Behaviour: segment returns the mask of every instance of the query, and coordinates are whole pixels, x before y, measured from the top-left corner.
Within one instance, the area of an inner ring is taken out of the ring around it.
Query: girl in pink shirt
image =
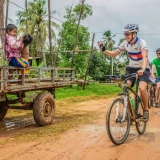
[[[17,27],[13,24],[8,24],[6,28],[6,34],[7,32],[6,41],[6,51],[7,57],[9,64],[9,66],[14,66],[18,67],[23,68],[28,66],[28,62],[25,61],[20,58],[20,53],[21,49],[23,46],[22,41],[22,37],[20,37],[18,41],[16,38],[17,32]]]
[[[6,41],[6,51],[7,59],[9,63],[9,66],[13,66],[21,68],[24,68],[28,66],[28,62],[25,62],[27,61],[21,59],[20,56],[20,52],[23,47],[22,38],[21,36],[18,41],[16,38],[17,32],[17,27],[13,24],[8,24],[6,28],[6,34],[7,32]],[[12,74],[13,74],[14,70],[9,70],[9,73]],[[8,79],[10,80],[12,77],[13,76],[9,76]]]

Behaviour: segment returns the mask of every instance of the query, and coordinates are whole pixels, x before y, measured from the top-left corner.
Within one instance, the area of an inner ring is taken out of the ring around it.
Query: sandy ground
[[[56,138],[50,137],[44,141],[40,141],[24,143],[8,143],[0,147],[0,160],[26,160],[30,159],[37,160],[160,160],[160,116],[158,113],[160,109],[152,108],[150,111],[150,119],[147,125],[146,131],[143,135],[139,136],[135,128],[135,125],[132,125],[131,128],[130,133],[125,143],[119,146],[115,146],[108,137],[106,130],[105,124],[106,112],[108,107],[113,100],[112,98],[105,100],[95,100],[74,104],[77,105],[79,110],[84,110],[90,111],[90,110],[101,113],[100,118],[91,124],[83,125],[68,131],[62,134]],[[11,135],[18,131],[9,131]],[[9,135],[7,130],[3,135]]]

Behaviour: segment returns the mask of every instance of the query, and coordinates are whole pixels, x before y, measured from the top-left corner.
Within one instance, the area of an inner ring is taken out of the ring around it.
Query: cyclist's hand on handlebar
[[[144,70],[142,69],[141,69],[137,71],[137,75],[140,76],[142,76],[144,74]]]
[[[151,78],[155,79],[155,75],[153,74],[151,74]]]
[[[97,44],[102,52],[104,52],[106,50],[105,47],[101,41],[98,41]]]

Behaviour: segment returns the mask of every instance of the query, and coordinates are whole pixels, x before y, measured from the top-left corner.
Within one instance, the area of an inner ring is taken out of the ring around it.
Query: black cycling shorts
[[[146,82],[148,85],[149,81],[149,76],[150,72],[149,68],[147,68],[142,76],[139,76],[139,82],[142,81]],[[126,67],[126,74],[124,75],[126,75],[130,74],[135,73],[142,68],[138,68]],[[132,86],[133,88],[136,78],[135,77],[130,77],[132,78],[127,79],[132,82],[131,88]]]

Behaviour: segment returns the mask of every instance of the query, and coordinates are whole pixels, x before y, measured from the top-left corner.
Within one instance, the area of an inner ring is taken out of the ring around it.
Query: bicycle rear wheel
[[[114,100],[109,109],[106,116],[106,127],[108,135],[110,139],[114,144],[119,145],[123,143],[124,143],[128,136],[130,129],[130,115],[127,109],[124,121],[122,121],[123,117],[124,107],[124,100],[120,98],[118,98]]]
[[[146,129],[146,123],[148,122],[143,121],[143,108],[141,104],[141,102],[139,102],[138,107],[138,109],[136,119],[137,119],[136,126],[137,131],[140,135],[144,133]]]

